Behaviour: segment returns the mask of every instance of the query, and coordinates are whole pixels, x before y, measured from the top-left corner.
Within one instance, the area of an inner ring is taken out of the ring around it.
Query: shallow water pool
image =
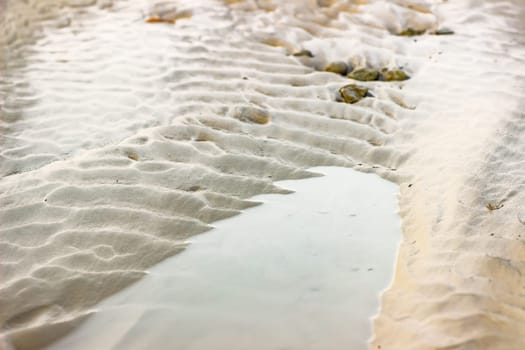
[[[378,310],[380,292],[388,286],[392,276],[397,246],[400,238],[400,222],[397,212],[397,186],[371,174],[360,173],[350,169],[324,167],[312,169],[326,176],[302,180],[284,181],[277,184],[297,192],[290,195],[264,195],[253,198],[264,203],[236,217],[215,223],[216,229],[193,238],[187,250],[152,268],[146,278],[101,303],[96,314],[74,332],[53,345],[50,349],[173,349],[181,350],[261,349],[366,349],[367,340],[371,334],[371,318]]]

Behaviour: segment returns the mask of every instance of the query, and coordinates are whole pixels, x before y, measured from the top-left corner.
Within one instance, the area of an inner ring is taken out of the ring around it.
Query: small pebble
[[[303,49],[304,50],[302,50],[298,52],[293,53],[293,56],[298,57],[314,57],[313,53],[311,51]]]
[[[379,76],[379,71],[374,69],[362,68],[360,68],[355,70],[348,74],[348,78],[360,81],[371,81],[378,80]]]
[[[344,62],[340,61],[336,61],[329,64],[325,69],[325,71],[334,73],[342,75],[344,75],[346,74],[348,69],[348,65]]]
[[[344,86],[339,89],[339,93],[341,97],[345,103],[353,104],[359,101],[364,98],[367,94],[368,92],[368,88],[361,86],[353,84],[349,84]]]
[[[408,28],[397,34],[400,36],[414,36],[421,35],[425,33],[425,29],[421,30],[412,28]]]
[[[452,35],[456,33],[452,30],[448,28],[440,28],[431,33],[431,34],[438,35]]]

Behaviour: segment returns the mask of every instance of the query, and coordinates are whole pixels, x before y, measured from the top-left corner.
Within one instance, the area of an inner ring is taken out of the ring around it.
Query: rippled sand
[[[313,176],[304,168],[323,165],[344,166],[377,173],[399,185],[403,237],[392,287],[384,294],[370,349],[525,349],[525,282],[525,228],[523,108],[525,45],[522,20],[525,10],[521,1],[286,1],[176,1],[154,7],[149,1],[101,0],[0,0],[0,123],[1,131],[0,168],[0,320],[3,342],[19,348],[37,348],[63,334],[89,315],[97,302],[144,276],[146,268],[184,249],[184,238],[208,230],[213,221],[234,215],[255,204],[248,198],[260,193],[287,193],[272,182]],[[349,61],[355,66],[402,67],[412,78],[404,82],[362,82],[373,94],[353,105],[337,102],[337,90],[350,79],[321,70],[333,60]],[[393,35],[409,28],[428,31],[422,36],[409,37]],[[443,27],[453,28],[455,35],[436,36],[427,33]]]

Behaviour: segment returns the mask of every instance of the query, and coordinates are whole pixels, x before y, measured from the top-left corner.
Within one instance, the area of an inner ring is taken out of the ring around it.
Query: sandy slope
[[[442,45],[443,55],[418,75],[413,84],[408,86],[407,93],[423,95],[418,105],[419,119],[403,125],[405,143],[399,138],[397,142],[408,149],[418,145],[401,169],[412,175],[411,185],[401,184],[400,204],[405,238],[399,253],[396,276],[392,286],[383,296],[383,310],[375,322],[375,337],[371,348],[394,349],[525,349],[525,279],[525,235],[524,216],[525,155],[523,102],[525,53],[522,21],[525,11],[522,3],[493,1],[482,4],[473,4],[465,10],[462,4],[450,5],[451,18],[459,33],[454,39]],[[501,209],[490,211],[488,205]],[[438,96],[427,96],[439,90]]]
[[[2,22],[0,92],[2,147],[0,151],[0,244],[1,254],[0,321],[4,338],[19,348],[35,348],[53,339],[90,313],[95,303],[144,275],[146,268],[184,248],[184,237],[210,229],[210,222],[233,215],[254,204],[246,199],[258,193],[285,193],[271,183],[276,180],[313,176],[303,168],[318,165],[350,166],[365,171],[373,171],[401,185],[400,205],[405,237],[399,255],[395,280],[383,298],[383,309],[376,319],[372,349],[520,349],[524,347],[524,249],[523,242],[525,210],[520,204],[524,155],[522,98],[525,51],[518,25],[524,9],[516,1],[456,2],[390,1],[358,1],[350,5],[292,1],[288,2],[211,1],[173,2],[179,7],[169,15],[191,12],[193,17],[178,20],[176,24],[145,23],[145,16],[159,14],[139,1],[11,1]],[[334,101],[337,89],[349,81],[343,77],[314,70],[335,59],[350,60],[354,65],[403,66],[413,78],[405,83],[366,82],[374,96],[352,106]],[[391,34],[407,27],[434,29],[445,24],[456,29],[456,36],[397,37]],[[290,56],[303,48],[312,51],[314,58]]]

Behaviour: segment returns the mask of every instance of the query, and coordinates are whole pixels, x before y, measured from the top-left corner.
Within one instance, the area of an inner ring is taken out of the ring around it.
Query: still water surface
[[[290,195],[262,195],[253,199],[265,203],[236,217],[215,223],[216,229],[193,238],[186,251],[152,268],[146,278],[98,305],[99,312],[69,336],[54,344],[50,349],[128,349],[224,350],[345,349],[366,349],[366,343],[371,334],[370,318],[378,311],[380,292],[388,286],[391,280],[400,231],[396,197],[397,186],[371,174],[360,173],[350,169],[322,167],[313,169],[327,176],[309,179],[279,182],[280,186],[297,191]]]

